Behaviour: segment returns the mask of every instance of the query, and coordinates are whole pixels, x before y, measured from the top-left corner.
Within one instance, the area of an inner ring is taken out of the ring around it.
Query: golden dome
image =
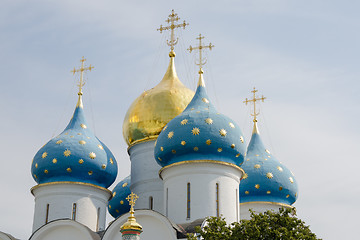
[[[174,61],[175,54],[172,52],[169,54],[170,58],[170,62],[167,70],[161,82],[153,88],[142,93],[132,104],[128,110],[123,123],[123,135],[128,145],[130,146],[140,142],[157,138],[164,126],[171,120],[182,112],[190,102],[194,95],[193,91],[184,86],[177,76]]]

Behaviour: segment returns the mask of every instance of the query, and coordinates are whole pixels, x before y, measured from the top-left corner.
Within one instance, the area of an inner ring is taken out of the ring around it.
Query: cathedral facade
[[[257,90],[253,90],[253,98],[244,102],[254,104],[252,136],[248,144],[240,128],[235,121],[218,111],[207,94],[203,66],[202,51],[214,47],[210,44],[206,46],[202,44],[203,37],[199,35],[199,46],[190,47],[190,51],[199,51],[199,70],[198,83],[195,92],[184,85],[179,79],[176,72],[174,47],[177,41],[174,36],[174,29],[187,26],[186,22],[177,24],[179,17],[173,11],[167,20],[168,26],[160,26],[159,31],[171,30],[169,65],[162,80],[155,87],[142,93],[129,107],[123,123],[123,136],[128,145],[129,159],[131,163],[131,174],[117,184],[112,191],[108,189],[115,181],[117,174],[117,162],[110,150],[89,128],[84,114],[83,93],[83,74],[93,68],[85,66],[85,59],[81,59],[81,67],[73,71],[80,73],[78,99],[73,116],[64,131],[48,142],[36,153],[32,163],[31,174],[37,184],[30,190],[35,199],[35,208],[31,240],[84,239],[107,240],[130,239],[162,240],[177,239],[186,239],[186,234],[193,232],[195,226],[203,226],[209,216],[223,216],[229,223],[249,218],[249,209],[261,212],[268,210],[276,211],[282,207],[291,208],[297,197],[297,184],[292,172],[276,159],[263,144],[257,125],[257,116],[256,103],[265,99],[256,95]],[[15,239],[12,235],[0,232],[0,239]],[[107,210],[114,218],[106,227],[106,214]],[[138,197],[135,205],[134,195]]]

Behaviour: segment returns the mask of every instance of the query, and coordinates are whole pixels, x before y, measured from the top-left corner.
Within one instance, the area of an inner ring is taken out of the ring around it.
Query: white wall
[[[158,212],[163,213],[163,183],[159,176],[160,164],[159,166],[154,158],[154,148],[155,140],[136,144],[129,149],[129,153],[131,162],[131,191],[137,194],[139,198],[136,203],[135,209],[149,209],[149,199],[152,195],[153,199],[153,210]]]
[[[240,204],[240,218],[249,220],[250,218],[250,213],[249,209],[251,209],[256,213],[263,213],[267,211],[267,210],[271,210],[275,212],[279,212],[279,209],[283,207],[286,208],[292,208],[292,206],[284,204],[269,202],[251,202],[249,203],[244,203]]]
[[[82,223],[93,231],[101,230],[105,229],[106,215],[108,200],[112,193],[107,189],[88,184],[89,185],[70,183],[58,183],[56,184],[47,184],[39,185],[33,188],[32,192],[35,197],[35,206],[33,226],[33,232],[35,231],[46,223],[46,218],[47,204],[49,204],[48,218],[48,222],[59,219],[72,218],[73,204],[76,203],[76,210],[75,221]],[[98,208],[100,209],[99,214],[98,213]]]
[[[239,182],[243,172],[238,168],[231,166],[209,161],[203,162],[191,162],[187,163],[163,168],[161,173],[164,183],[164,209],[165,215],[172,221],[178,224],[191,222],[198,219],[217,215],[216,190],[216,183],[219,183],[219,214],[226,218],[228,222],[239,221]],[[187,217],[187,183],[190,183],[190,218]]]

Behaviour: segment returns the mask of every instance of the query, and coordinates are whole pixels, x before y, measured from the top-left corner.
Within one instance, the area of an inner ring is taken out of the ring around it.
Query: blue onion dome
[[[125,178],[116,185],[112,192],[112,199],[109,201],[108,206],[108,210],[111,215],[115,218],[116,218],[130,211],[130,205],[129,205],[127,200],[126,199],[131,193],[130,187],[131,179],[131,175],[129,175],[129,176]]]
[[[239,191],[240,193],[240,203],[255,202],[269,202],[280,203],[288,205],[292,205],[296,200],[298,196],[298,187],[293,173],[273,156],[268,149],[265,148],[259,134],[256,120],[254,120],[254,126],[252,136],[247,151],[246,160],[243,164],[242,167],[245,173],[240,183]]]
[[[114,156],[104,143],[99,140],[88,127],[84,114],[82,99],[82,92],[79,92],[79,98],[73,116],[68,125],[62,133],[45,144],[36,154],[32,163],[32,175],[35,181],[39,184],[57,182],[77,182],[93,184],[105,188],[109,187],[114,181],[117,175],[117,163]]]
[[[199,83],[195,95],[185,110],[181,114],[170,121],[161,132],[157,140],[154,153],[155,158],[159,165],[164,166],[184,161],[199,160],[209,160],[226,162],[240,166],[243,162],[246,149],[244,138],[240,129],[236,123],[226,116],[218,112],[210,101],[206,91],[202,70],[200,70]]]

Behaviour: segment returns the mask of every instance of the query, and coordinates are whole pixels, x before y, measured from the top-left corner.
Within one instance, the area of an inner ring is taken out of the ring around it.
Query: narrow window
[[[47,204],[46,209],[46,213],[45,224],[49,223],[48,222],[49,212],[49,204]]]
[[[236,215],[237,221],[238,223],[239,219],[239,203],[240,205],[239,201],[238,197],[239,197],[238,189],[237,188],[235,192],[236,198],[235,197],[236,201],[236,211],[237,217]]]
[[[190,219],[190,183],[187,183],[187,219]]]
[[[99,231],[99,225],[100,211],[100,206],[97,210],[97,218],[96,231]]]
[[[219,213],[219,183],[216,183],[216,215],[218,218],[220,214]]]
[[[168,216],[168,187],[166,190],[166,216]]]
[[[152,210],[153,210],[153,198],[151,195],[149,198],[149,209]]]
[[[72,214],[72,220],[76,220],[76,203],[73,203]]]

